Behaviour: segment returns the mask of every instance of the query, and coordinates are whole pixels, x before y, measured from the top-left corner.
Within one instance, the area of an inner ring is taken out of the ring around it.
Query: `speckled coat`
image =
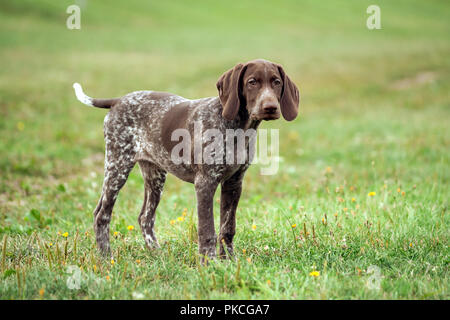
[[[209,164],[195,163],[193,151],[189,163],[174,164],[171,158],[171,150],[178,142],[171,139],[172,132],[177,129],[186,129],[191,135],[192,151],[197,142],[204,148],[208,142],[194,134],[194,123],[200,123],[203,131],[209,129],[217,129],[225,136],[226,129],[256,129],[262,120],[278,119],[280,109],[286,120],[293,120],[298,113],[299,96],[298,89],[285,74],[282,67],[265,60],[256,60],[243,64],[239,64],[222,75],[217,84],[220,96],[191,100],[169,93],[149,91],[137,91],[115,99],[94,99],[85,95],[79,84],[74,84],[75,92],[80,101],[91,106],[111,109],[104,119],[105,153],[105,176],[100,199],[94,211],[94,226],[98,248],[105,256],[110,256],[109,227],[113,206],[120,190],[123,186],[135,164],[139,164],[145,183],[144,203],[138,219],[146,244],[149,248],[160,247],[154,232],[155,214],[168,172],[183,180],[194,184],[197,198],[199,253],[213,259],[216,254],[216,243],[219,238],[220,257],[233,256],[233,238],[235,234],[235,215],[242,189],[242,181],[249,164],[248,160],[240,164],[235,163]],[[219,184],[221,184],[220,219],[219,237],[215,234],[213,211],[213,196]],[[245,86],[246,76],[260,77],[260,87],[252,85]],[[280,78],[282,85],[271,83],[270,77]],[[249,149],[254,140],[248,138],[244,148]],[[249,99],[253,93],[254,99]]]

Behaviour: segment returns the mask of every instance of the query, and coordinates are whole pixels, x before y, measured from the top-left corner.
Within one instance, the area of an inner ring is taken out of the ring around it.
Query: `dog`
[[[113,207],[119,192],[125,183],[133,167],[138,163],[145,182],[144,202],[138,220],[147,247],[151,249],[159,246],[154,230],[155,212],[160,200],[167,173],[194,184],[197,202],[199,254],[205,259],[215,259],[217,240],[219,240],[219,254],[220,258],[233,257],[233,239],[235,235],[236,219],[236,211],[242,190],[243,177],[250,164],[249,157],[242,163],[225,163],[221,161],[207,164],[196,161],[195,146],[207,147],[207,141],[194,133],[196,123],[202,125],[202,130],[213,129],[224,135],[229,130],[255,130],[263,120],[277,120],[282,115],[286,121],[292,121],[297,117],[300,99],[299,90],[292,80],[287,76],[282,66],[266,60],[259,59],[244,63],[240,63],[224,73],[217,82],[218,97],[213,97],[191,100],[170,93],[151,91],[136,91],[119,98],[107,99],[92,98],[84,94],[78,82],[73,85],[77,99],[87,105],[99,108],[111,109],[104,119],[105,152],[104,179],[101,195],[94,212],[94,228],[96,236],[97,247],[104,256],[110,256],[109,228]],[[184,130],[193,138],[189,145],[194,145],[194,151],[182,151],[184,159],[191,160],[175,164],[171,156],[177,144],[172,135],[177,130]],[[213,209],[213,197],[219,184],[221,184],[220,213],[220,226],[219,237],[215,234]],[[246,139],[244,146],[246,152],[255,145],[254,139]],[[239,151],[234,148],[226,153],[232,156]]]

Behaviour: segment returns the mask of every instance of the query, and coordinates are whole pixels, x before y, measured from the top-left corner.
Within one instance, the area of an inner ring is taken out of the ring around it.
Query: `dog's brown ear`
[[[290,79],[285,73],[283,67],[279,65],[277,65],[279,71],[283,81],[283,85],[280,104],[282,116],[288,121],[294,120],[297,117],[298,113],[300,97],[298,88]]]
[[[233,68],[224,73],[219,79],[216,85],[219,92],[219,98],[222,104],[223,108],[222,115],[225,119],[229,120],[233,120],[237,114],[241,104],[240,84],[244,69],[245,69],[243,64],[239,63]]]

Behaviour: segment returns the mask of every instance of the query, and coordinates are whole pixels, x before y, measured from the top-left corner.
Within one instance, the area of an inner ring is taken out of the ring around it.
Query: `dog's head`
[[[251,120],[274,120],[280,118],[280,112],[287,121],[295,119],[298,113],[299,101],[300,98],[298,89],[285,73],[282,66],[265,60],[255,60],[242,64],[238,64],[233,68],[224,73],[219,79],[216,85],[219,92],[219,97],[223,107],[222,115],[226,120],[233,120],[238,113],[240,108],[246,108],[246,109]]]

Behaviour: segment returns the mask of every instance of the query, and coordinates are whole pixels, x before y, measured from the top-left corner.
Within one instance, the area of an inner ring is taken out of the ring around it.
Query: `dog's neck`
[[[244,130],[245,131],[249,129],[252,129],[257,130],[258,127],[261,122],[261,120],[256,120],[251,118],[245,106],[240,106],[238,114],[236,118],[238,119],[238,127]]]

